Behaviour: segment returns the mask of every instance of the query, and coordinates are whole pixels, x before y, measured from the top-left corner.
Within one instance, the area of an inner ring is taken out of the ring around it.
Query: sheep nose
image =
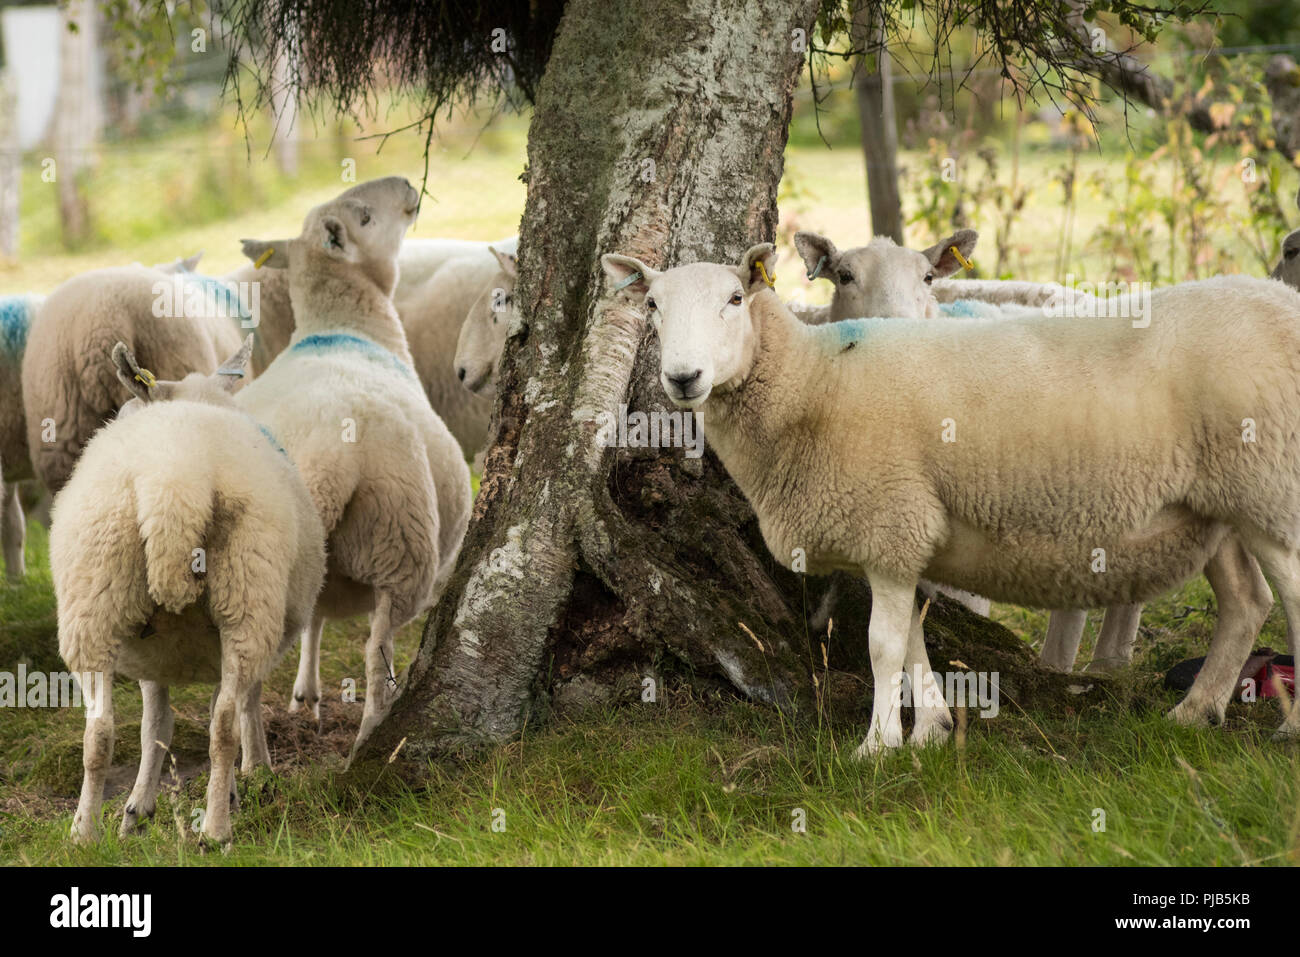
[[[684,394],[690,385],[696,382],[702,375],[702,368],[689,373],[673,375],[674,374],[666,374],[666,378],[678,389],[678,391]]]
[[[467,369],[463,366],[459,366],[457,370],[458,379],[463,382],[465,380]]]

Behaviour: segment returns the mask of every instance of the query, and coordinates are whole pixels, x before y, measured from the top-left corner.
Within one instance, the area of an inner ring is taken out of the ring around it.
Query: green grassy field
[[[1158,687],[1158,672],[1203,648],[1214,618],[1209,587],[1200,581],[1147,608],[1136,669],[1114,688],[1044,714],[1004,702],[997,718],[971,719],[965,746],[903,751],[863,764],[849,757],[866,728],[866,706],[794,719],[732,698],[668,687],[656,703],[602,711],[528,730],[517,740],[430,770],[419,787],[382,775],[363,792],[341,781],[342,768],[362,707],[340,701],[345,678],[363,687],[363,621],[329,626],[323,647],[323,733],[308,719],[286,713],[297,660],[292,653],[267,683],[263,701],[275,771],[240,778],[241,808],[230,853],[203,853],[192,825],[205,788],[207,686],[176,689],[175,770],[167,772],[157,815],[144,835],[120,840],[116,828],[139,755],[140,694],[131,682],[115,686],[118,737],[100,844],[73,847],[66,837],[80,779],[80,709],[0,711],[0,863],[39,864],[813,864],[1227,864],[1300,862],[1296,749],[1268,740],[1280,717],[1276,703],[1234,704],[1223,729],[1176,728],[1162,716],[1176,698]],[[30,579],[21,586],[0,584],[0,670],[59,668],[44,531],[33,522],[29,544]],[[1042,638],[1045,616],[998,606],[996,616],[1032,643]],[[412,624],[398,638],[398,666],[405,667],[419,643],[419,626]],[[1283,646],[1285,625],[1276,608],[1259,641]],[[1082,655],[1096,636],[1094,619]]]

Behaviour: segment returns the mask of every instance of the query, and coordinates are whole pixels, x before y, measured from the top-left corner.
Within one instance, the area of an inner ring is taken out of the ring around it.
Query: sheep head
[[[804,230],[795,234],[794,243],[810,276],[827,279],[835,284],[831,308],[831,321],[882,316],[909,318],[931,318],[938,314],[930,287],[932,279],[948,277],[960,268],[962,259],[969,259],[979,235],[975,230],[963,229],[923,251],[900,247],[887,237],[877,237],[865,246],[839,251],[828,238]]]
[[[1280,280],[1296,289],[1300,289],[1300,230],[1295,230],[1285,237],[1282,243],[1281,258],[1270,274],[1272,278]],[[1297,206],[1300,207],[1300,194],[1297,194]]]
[[[753,295],[767,287],[776,263],[775,249],[769,242],[751,247],[737,267],[700,262],[657,272],[636,258],[608,254],[602,257],[602,267],[619,289],[644,307],[659,336],[661,353],[660,381],[669,399],[680,408],[695,408],[704,402],[715,388],[726,388],[742,380],[752,364],[757,340],[749,312]]]
[[[227,359],[210,375],[192,373],[177,381],[159,380],[140,365],[132,351],[122,342],[117,342],[111,351],[111,358],[118,378],[133,396],[119,409],[118,418],[131,414],[149,404],[167,401],[192,401],[218,405],[233,406],[232,393],[238,389],[246,377],[255,337],[251,334],[246,337],[239,350]]]
[[[465,387],[476,394],[491,395],[495,390],[497,366],[506,341],[518,315],[513,299],[517,276],[517,257],[489,247],[501,267],[486,289],[472,305],[460,330],[453,364],[459,379]]]
[[[397,256],[404,236],[418,214],[420,195],[405,178],[393,176],[369,181],[355,186],[334,199],[312,209],[305,218],[302,233],[296,238],[276,241],[242,240],[243,253],[259,267],[297,271],[304,275],[311,269],[323,275],[342,269],[363,276],[390,297],[397,281]]]

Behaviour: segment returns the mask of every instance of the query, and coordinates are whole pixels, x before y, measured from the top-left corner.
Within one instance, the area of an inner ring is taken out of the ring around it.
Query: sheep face
[[[518,315],[513,298],[517,275],[517,258],[489,247],[501,267],[484,292],[473,304],[460,330],[454,362],[458,378],[467,389],[477,394],[488,396],[495,392],[497,366],[510,330]]]
[[[233,394],[246,378],[254,340],[251,333],[237,352],[220,365],[211,375],[192,373],[177,381],[156,380],[148,371],[141,368],[134,355],[124,343],[118,341],[113,348],[111,357],[118,379],[132,394],[132,398],[122,405],[117,414],[119,419],[130,415],[150,404],[166,401],[191,401],[223,406],[234,407]]]
[[[310,211],[304,221],[302,233],[295,239],[273,241],[243,240],[243,251],[254,263],[271,268],[285,268],[302,273],[314,264],[322,264],[327,268],[349,266],[361,272],[387,295],[392,294],[397,278],[397,258],[403,238],[418,214],[420,195],[404,177],[387,177],[360,184]]]
[[[680,408],[694,408],[704,403],[714,389],[730,387],[741,381],[752,363],[756,339],[749,311],[750,299],[772,274],[776,259],[773,245],[765,243],[751,248],[738,268],[706,263],[689,264],[660,272],[635,259],[616,255],[602,256],[602,267],[635,301],[642,303],[659,337],[661,353],[661,383],[669,399]]]
[[[1281,258],[1270,274],[1272,278],[1280,280],[1296,289],[1300,289],[1300,229],[1289,234],[1283,241],[1282,245]]]
[[[965,259],[972,254],[978,235],[974,230],[964,229],[921,252],[898,246],[888,237],[876,237],[868,245],[840,252],[829,239],[811,232],[796,232],[794,243],[810,275],[834,282],[830,321],[869,317],[932,318],[937,316],[937,305],[930,287],[931,280],[948,276],[960,268],[961,261],[953,251],[954,246]]]

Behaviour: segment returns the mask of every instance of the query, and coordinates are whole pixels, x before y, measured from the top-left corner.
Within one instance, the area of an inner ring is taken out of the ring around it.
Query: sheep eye
[[[927,273],[924,278],[924,282],[928,285],[932,284],[934,277],[933,273]]]
[[[363,208],[360,213],[360,225],[364,226],[368,225],[371,220],[371,215],[368,208]]]
[[[734,292],[729,301],[729,305],[737,306],[741,305],[743,301],[743,295],[739,292]]]
[[[657,310],[657,304],[653,298],[646,298],[646,306],[648,310],[653,311]]]
[[[853,282],[853,275],[847,271],[839,272],[839,280],[842,285],[847,285]]]
[[[1300,247],[1295,247],[1284,250],[1284,259],[1289,260],[1294,259],[1299,252],[1300,254]]]

